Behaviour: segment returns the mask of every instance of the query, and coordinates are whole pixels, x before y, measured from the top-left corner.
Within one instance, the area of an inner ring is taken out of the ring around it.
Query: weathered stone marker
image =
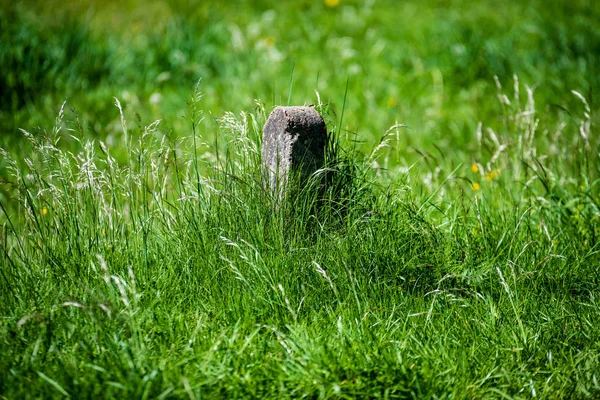
[[[306,178],[323,166],[327,141],[327,132],[325,123],[322,117],[313,107],[299,106],[286,107],[280,106],[274,109],[264,126],[262,148],[262,162],[265,169],[268,185],[273,192],[281,195],[288,182],[290,173],[298,173],[301,178]]]

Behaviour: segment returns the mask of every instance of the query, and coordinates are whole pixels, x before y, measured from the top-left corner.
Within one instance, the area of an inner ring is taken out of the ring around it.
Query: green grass
[[[332,9],[319,2],[286,2],[270,13],[262,2],[240,2],[236,7],[158,3],[141,10],[131,2],[105,3],[90,11],[77,3],[9,6],[0,11],[0,61],[11,67],[2,70],[2,144],[0,205],[0,397],[213,398],[600,398],[600,173],[597,105],[598,9],[587,1],[551,4],[512,2],[500,8],[494,2],[350,3],[343,1]],[[334,149],[325,171],[332,181],[322,196],[317,196],[318,176],[280,204],[262,189],[260,143],[264,121],[274,105],[287,103],[288,96],[293,104],[314,103],[326,120]]]

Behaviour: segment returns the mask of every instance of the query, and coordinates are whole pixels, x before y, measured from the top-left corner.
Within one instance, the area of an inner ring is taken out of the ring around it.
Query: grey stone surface
[[[312,106],[293,106],[287,107],[279,106],[272,111],[264,127],[262,149],[262,161],[269,187],[275,192],[282,193],[287,184],[290,173],[296,170],[301,178],[306,178],[323,166],[327,141],[327,132],[325,123],[322,117]]]

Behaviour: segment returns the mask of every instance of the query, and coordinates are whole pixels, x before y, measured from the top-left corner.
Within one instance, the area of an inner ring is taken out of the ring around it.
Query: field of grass
[[[334,0],[316,1],[153,2],[143,6],[134,1],[0,1],[0,382],[0,399],[69,397],[76,398],[600,398],[600,152],[598,98],[600,91],[600,8],[592,1],[364,1]],[[317,197],[318,176],[280,203],[263,189],[260,159],[262,128],[269,113],[276,105],[312,103],[325,116],[333,149],[326,167],[332,183]]]

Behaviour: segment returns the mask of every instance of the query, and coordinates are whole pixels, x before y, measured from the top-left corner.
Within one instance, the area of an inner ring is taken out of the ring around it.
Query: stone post
[[[273,110],[264,126],[262,148],[262,162],[266,177],[268,186],[273,193],[278,193],[280,197],[287,186],[288,180],[291,173],[299,175],[300,179],[304,180],[317,170],[323,166],[327,141],[327,132],[325,122],[319,113],[311,106],[293,106],[287,107],[279,106]]]

